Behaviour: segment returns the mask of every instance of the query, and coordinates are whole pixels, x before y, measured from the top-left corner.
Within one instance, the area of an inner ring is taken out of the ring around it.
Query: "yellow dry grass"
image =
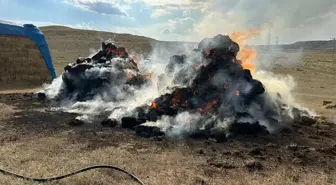
[[[295,81],[296,85],[294,92],[295,100],[299,103],[304,107],[306,107],[315,112],[329,117],[335,117],[335,112],[331,110],[323,109],[322,104],[323,100],[330,100],[336,103],[336,64],[335,66],[336,61],[331,61],[332,55],[332,50],[318,50],[316,51],[307,51],[302,53],[302,57],[297,63],[293,65],[276,67],[273,71],[277,74],[289,75],[293,77]]]
[[[129,171],[135,174],[149,185],[198,185],[209,184],[218,185],[224,184],[233,185],[285,185],[297,184],[304,185],[319,185],[332,184],[336,178],[336,174],[321,171],[312,169],[302,169],[298,167],[288,165],[282,165],[274,169],[261,172],[249,172],[242,166],[236,169],[223,169],[205,168],[202,166],[206,163],[206,159],[202,156],[193,155],[187,143],[183,142],[174,143],[174,147],[169,147],[161,146],[154,142],[144,140],[140,138],[136,139],[129,137],[128,141],[117,141],[109,146],[100,147],[99,142],[90,142],[87,140],[76,140],[72,137],[75,133],[67,132],[41,137],[34,136],[26,137],[19,137],[15,141],[3,143],[0,149],[0,159],[1,163],[0,168],[4,168],[20,174],[36,177],[50,177],[67,173],[76,169],[95,164],[109,164],[116,165]],[[108,185],[112,184],[129,185],[136,184],[127,176],[114,171],[104,170],[98,170],[87,172],[61,181],[47,184],[60,185],[89,185],[93,184]],[[31,185],[38,184],[12,178],[12,177],[1,176],[0,180],[4,184]],[[103,135],[95,135],[88,133],[83,137],[99,138]]]
[[[12,116],[12,114],[16,112],[16,110],[14,110],[14,107],[10,105],[7,105],[3,103],[0,103],[0,118],[2,119],[6,119]]]
[[[8,89],[20,89],[36,87],[41,86],[43,83],[50,82],[51,78],[50,74],[46,66],[43,58],[40,51],[35,43],[27,37],[8,35],[0,35],[0,59],[1,63],[0,74],[0,85],[1,90]]]
[[[113,39],[118,47],[125,47],[130,55],[135,54],[140,54],[144,56],[144,57],[148,57],[153,48],[154,44],[160,44],[162,47],[169,46],[174,49],[179,48],[179,44],[167,42],[162,42],[146,37],[139,36],[127,34],[120,34],[109,32],[104,32],[88,30],[82,30],[74,29],[66,27],[54,26],[50,26],[46,27],[40,27],[41,30],[44,34],[48,43],[54,63],[55,68],[57,75],[60,75],[63,71],[64,66],[75,61],[79,57],[87,57],[88,55],[96,53],[100,48],[101,42],[105,41],[109,39]]]

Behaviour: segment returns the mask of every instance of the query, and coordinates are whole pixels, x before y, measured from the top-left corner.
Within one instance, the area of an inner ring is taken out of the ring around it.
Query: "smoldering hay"
[[[295,104],[290,94],[292,90],[288,83],[270,72],[260,71],[250,71],[251,67],[244,68],[244,62],[236,58],[240,50],[240,46],[226,35],[218,35],[214,37],[203,39],[196,48],[183,55],[173,55],[168,62],[160,61],[149,61],[152,70],[149,75],[139,70],[147,67],[134,63],[127,53],[112,54],[119,48],[114,45],[103,44],[100,53],[91,58],[82,59],[67,67],[64,74],[45,87],[42,93],[50,100],[54,102],[65,111],[79,114],[78,119],[88,122],[96,122],[106,118],[126,128],[132,128],[140,135],[146,137],[164,136],[171,139],[190,137],[213,137],[220,141],[230,136],[240,134],[248,134],[271,133],[277,132],[289,126],[303,115],[310,115],[311,113]]]

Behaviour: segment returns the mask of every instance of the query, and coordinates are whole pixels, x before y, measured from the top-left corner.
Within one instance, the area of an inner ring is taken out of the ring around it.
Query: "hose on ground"
[[[87,171],[95,169],[111,169],[116,170],[120,172],[124,173],[131,177],[133,180],[142,185],[145,185],[140,179],[133,174],[127,171],[115,166],[109,165],[95,165],[93,166],[89,166],[75,171],[64,175],[52,177],[53,178],[36,178],[28,177],[16,174],[2,169],[0,169],[0,173],[18,178],[25,180],[36,182],[43,183],[61,180],[62,179]]]

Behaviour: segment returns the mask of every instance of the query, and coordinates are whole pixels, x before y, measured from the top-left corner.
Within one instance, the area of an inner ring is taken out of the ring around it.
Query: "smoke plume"
[[[75,78],[68,74],[67,78],[60,76],[49,85],[45,86],[44,92],[49,99],[57,100],[64,111],[79,114],[79,119],[88,123],[92,123],[106,117],[120,122],[125,117],[139,117],[141,108],[145,107],[143,113],[150,116],[152,111],[157,111],[154,104],[158,103],[160,108],[168,105],[165,101],[165,97],[170,97],[174,105],[182,108],[187,103],[186,107],[197,106],[193,108],[185,108],[174,115],[169,115],[170,108],[163,110],[169,114],[163,114],[158,119],[150,117],[144,121],[143,125],[159,127],[166,136],[172,138],[183,138],[195,132],[204,131],[214,135],[220,130],[224,130],[228,134],[228,130],[234,130],[239,125],[251,125],[251,129],[264,127],[270,132],[274,132],[289,124],[295,118],[292,112],[297,106],[291,94],[296,84],[292,77],[276,75],[260,67],[253,70],[253,78],[247,70],[241,71],[235,56],[239,50],[238,45],[225,37],[220,35],[208,40],[204,39],[195,51],[193,45],[187,44],[172,48],[168,48],[163,45],[154,45],[149,60],[140,54],[136,54],[140,60],[136,69],[132,68],[128,59],[117,57],[105,62],[109,65],[95,64],[84,70],[80,76]],[[220,63],[214,64],[208,61],[216,60],[218,54],[223,55],[226,61],[230,61],[226,67]],[[71,83],[77,88],[71,93],[67,92],[64,79],[71,79]],[[103,81],[101,87],[90,90],[85,94],[81,93],[97,81]],[[204,50],[208,47],[215,49],[224,45],[225,47],[211,54],[212,50],[204,56],[200,49]],[[193,87],[197,87],[198,98],[193,99],[191,95],[184,95],[192,92]],[[150,74],[150,83],[142,82],[143,74]],[[179,87],[178,96],[183,102],[174,103],[177,91],[175,87]],[[134,81],[128,84],[130,75],[132,78],[141,76]],[[202,81],[204,76],[208,78],[207,75],[211,75],[207,82]],[[223,94],[217,91],[212,89],[224,89]],[[219,67],[211,67],[211,65],[219,65]],[[263,66],[261,62],[256,64]],[[208,71],[204,71],[202,65]],[[140,85],[134,85],[141,81]],[[261,92],[265,87],[265,93]]]

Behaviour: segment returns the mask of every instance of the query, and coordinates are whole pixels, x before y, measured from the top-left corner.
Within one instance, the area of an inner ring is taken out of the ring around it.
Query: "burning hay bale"
[[[170,123],[171,128],[166,128],[166,132],[174,132],[169,130],[174,128],[176,124],[193,124],[194,128],[190,128],[193,137],[213,137],[220,141],[224,141],[228,134],[245,134],[268,133],[267,130],[278,129],[282,127],[283,116],[284,112],[280,111],[283,105],[279,102],[274,101],[268,96],[262,83],[252,77],[250,70],[244,69],[240,62],[236,57],[239,50],[238,44],[234,42],[227,36],[218,35],[213,38],[202,40],[195,51],[200,53],[202,57],[198,58],[193,58],[188,67],[195,71],[193,76],[189,76],[179,83],[173,83],[177,86],[169,93],[164,94],[155,99],[150,108],[146,105],[141,108],[148,110],[145,120],[152,122],[159,122],[165,119],[174,122],[174,118],[183,113],[199,118],[196,123],[192,120],[182,120],[186,123]],[[171,74],[178,74],[186,68],[174,67],[188,62],[188,57],[184,55],[179,56],[173,56],[167,66],[166,73]],[[178,76],[174,76],[174,82],[178,81]],[[193,64],[199,64],[196,70]],[[181,70],[176,72],[176,68]]]
[[[137,64],[129,57],[125,49],[108,42],[102,44],[102,50],[92,57],[88,58],[79,58],[76,62],[65,67],[65,71],[62,77],[45,89],[48,98],[70,99],[73,103],[69,106],[70,111],[85,115],[89,118],[108,113],[107,119],[102,122],[102,126],[109,126],[113,127],[117,124],[124,128],[134,130],[137,135],[148,138],[182,138],[189,137],[197,139],[213,138],[218,142],[225,142],[228,138],[238,135],[256,135],[273,133],[286,127],[288,123],[309,118],[309,113],[305,114],[299,109],[285,104],[280,94],[276,96],[271,96],[262,82],[254,78],[250,70],[252,65],[246,67],[243,62],[236,57],[240,49],[238,44],[225,35],[218,35],[212,38],[202,39],[197,48],[187,55],[173,55],[163,70],[154,75],[143,75],[138,68]],[[154,83],[149,83],[148,77],[152,78],[157,77],[156,82],[152,79]],[[60,87],[55,92],[55,86]]]
[[[137,65],[134,61],[128,54],[125,48],[116,46],[110,41],[102,42],[102,47],[100,51],[93,56],[87,58],[81,57],[76,60],[77,61],[64,67],[64,72],[60,78],[53,84],[60,86],[57,92],[50,92],[56,90],[52,86],[49,92],[47,87],[44,91],[47,95],[49,99],[54,99],[59,100],[70,99],[74,101],[84,101],[92,99],[98,94],[102,93],[111,86],[117,86],[125,93],[131,93],[132,89],[130,86],[137,88],[149,82],[147,78],[139,72]],[[118,97],[116,95],[113,97],[109,97],[111,101],[117,101]]]

